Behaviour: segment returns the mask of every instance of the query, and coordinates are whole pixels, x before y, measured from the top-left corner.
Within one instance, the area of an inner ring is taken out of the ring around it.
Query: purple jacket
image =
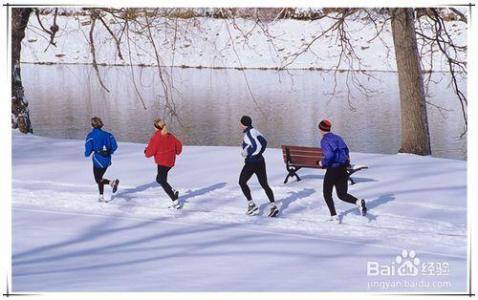
[[[321,162],[323,167],[327,168],[331,167],[334,168],[347,165],[349,164],[349,150],[343,139],[339,136],[329,132],[324,135],[320,143],[321,147],[324,157]]]

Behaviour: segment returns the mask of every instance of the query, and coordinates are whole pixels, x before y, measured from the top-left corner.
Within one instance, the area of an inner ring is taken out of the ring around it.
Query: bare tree
[[[25,31],[32,9],[30,8],[14,8],[12,11],[12,67],[11,71],[12,83],[12,128],[18,128],[23,133],[27,133],[32,132],[32,129],[29,114],[28,103],[25,98],[23,86],[21,78],[20,60],[21,48],[21,43],[25,35]]]
[[[360,71],[362,66],[361,59],[351,43],[351,35],[347,28],[347,22],[359,20],[374,25],[377,34],[369,42],[378,39],[382,41],[385,24],[390,23],[392,30],[400,93],[401,146],[399,151],[423,155],[431,154],[429,129],[428,125],[426,103],[442,110],[447,110],[426,100],[424,89],[425,83],[421,67],[428,58],[430,66],[429,76],[426,83],[430,82],[433,65],[436,58],[434,54],[438,52],[445,58],[449,70],[450,84],[458,99],[463,116],[465,127],[462,137],[467,132],[467,98],[459,84],[459,76],[466,73],[466,45],[459,45],[447,29],[446,20],[457,20],[467,22],[466,16],[456,9],[437,8],[419,9],[404,8],[400,9],[323,8],[320,13],[315,13],[315,19],[329,18],[333,20],[330,26],[314,35],[312,40],[303,44],[300,49],[285,61],[283,67],[289,66],[300,56],[308,52],[314,43],[324,41],[327,36],[336,36],[335,42],[340,46],[337,63],[333,69],[336,76],[343,61],[348,65],[346,72],[346,86],[348,93],[348,99],[350,105],[350,88],[355,88],[366,96],[373,91],[356,76],[354,71]],[[431,24],[428,28],[416,27],[416,20],[415,15],[429,20]],[[419,54],[417,42],[419,38],[422,43],[422,49],[427,48],[427,56]],[[295,12],[288,10],[287,14],[281,13],[279,17],[291,18],[298,17]],[[390,51],[389,46],[385,44],[387,51],[387,58]],[[338,81],[335,77],[335,86]]]
[[[18,128],[23,133],[32,133],[33,131],[30,119],[28,104],[28,102],[24,94],[24,90],[21,75],[21,68],[20,64],[22,41],[25,36],[25,32],[31,13],[35,10],[32,8],[12,8],[12,68],[11,72],[12,80],[12,128]],[[54,14],[53,23],[48,30],[40,20],[38,9],[35,9],[39,23],[43,31],[50,35],[49,45],[55,45],[55,36],[59,28],[56,23],[58,11],[56,7]]]
[[[401,145],[400,152],[413,153],[423,155],[430,155],[431,151],[424,86],[415,30],[413,10],[408,8],[395,8],[390,10],[392,30],[397,64],[399,83],[401,112],[400,116],[401,120]]]

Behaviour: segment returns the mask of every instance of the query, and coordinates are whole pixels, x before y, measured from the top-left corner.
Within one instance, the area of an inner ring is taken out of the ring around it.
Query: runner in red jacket
[[[163,188],[173,202],[172,208],[181,208],[178,198],[180,193],[172,188],[167,181],[167,177],[169,170],[175,165],[176,155],[180,154],[182,150],[182,144],[174,135],[168,132],[165,122],[157,118],[154,123],[154,127],[156,132],[149,142],[144,152],[147,158],[154,156],[157,167],[157,175],[156,180]]]

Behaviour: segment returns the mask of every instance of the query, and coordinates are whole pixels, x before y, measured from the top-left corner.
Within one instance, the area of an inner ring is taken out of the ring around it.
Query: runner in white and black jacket
[[[273,217],[277,216],[279,211],[274,201],[274,195],[268,183],[265,163],[265,159],[262,155],[266,148],[267,142],[263,135],[256,129],[252,127],[252,119],[248,116],[243,116],[240,121],[244,136],[242,146],[242,156],[245,157],[245,164],[241,172],[239,180],[239,184],[244,194],[248,201],[248,206],[247,215],[253,215],[258,213],[258,208],[252,199],[250,190],[247,183],[254,173],[257,177],[260,184],[264,190],[271,204],[271,208],[268,216]]]

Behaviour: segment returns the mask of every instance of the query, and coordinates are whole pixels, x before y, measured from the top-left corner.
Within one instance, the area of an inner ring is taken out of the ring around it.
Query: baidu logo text
[[[367,276],[415,276],[419,275],[421,268],[420,260],[417,256],[414,250],[406,251],[408,250],[403,250],[401,255],[396,256],[392,262],[388,264],[382,264],[375,261],[371,261],[367,263]]]

